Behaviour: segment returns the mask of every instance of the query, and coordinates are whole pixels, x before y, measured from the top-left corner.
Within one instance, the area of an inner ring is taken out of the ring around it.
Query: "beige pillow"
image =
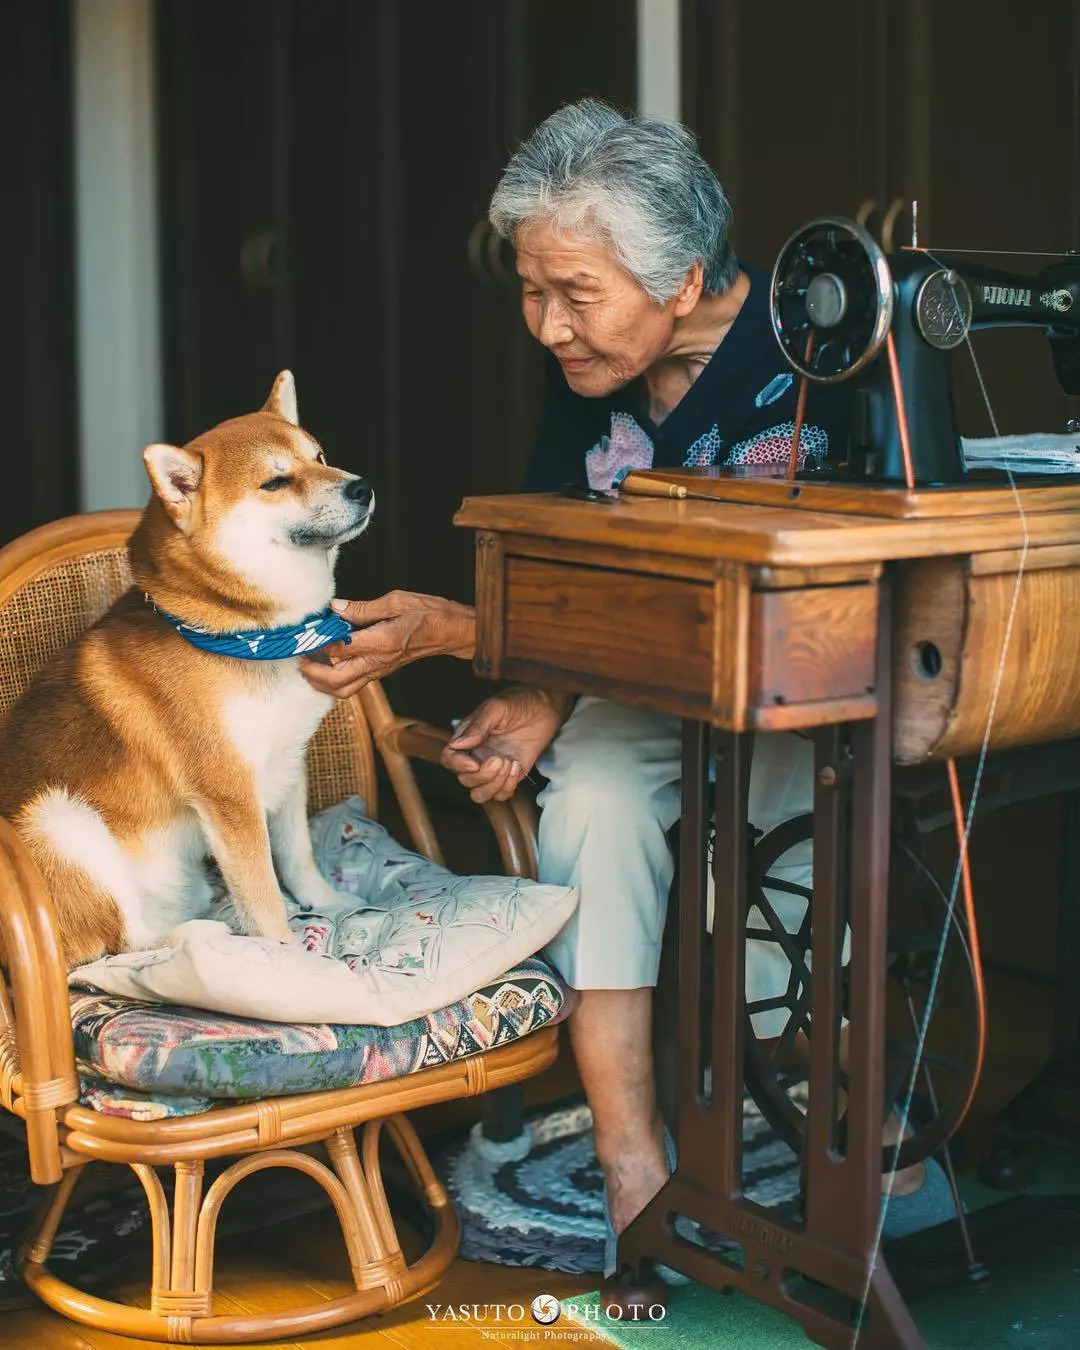
[[[239,1016],[281,1022],[395,1025],[453,1004],[542,949],[566,923],[578,902],[575,889],[501,876],[461,877],[394,842],[381,826],[366,817],[361,799],[355,797],[314,817],[311,827],[316,863],[340,895],[340,903],[319,912],[307,911],[288,898],[291,944],[235,934],[235,911],[230,899],[218,900],[207,918],[180,926],[175,946],[105,958],[72,971],[70,979],[123,997],[184,1004]]]

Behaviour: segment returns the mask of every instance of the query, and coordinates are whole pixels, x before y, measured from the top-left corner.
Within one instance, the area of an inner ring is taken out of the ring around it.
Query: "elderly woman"
[[[727,241],[731,212],[723,190],[685,127],[629,118],[590,99],[549,116],[516,151],[491,198],[490,221],[515,246],[525,323],[547,352],[548,394],[524,490],[552,490],[570,484],[606,489],[624,467],[764,463],[787,464],[796,394],[769,325],[767,273],[740,263]],[[577,1064],[593,1115],[596,1151],[605,1172],[611,1233],[621,1231],[662,1185],[674,1161],[657,1106],[651,1049],[651,1011],[673,863],[666,836],[680,812],[680,736],[676,719],[587,696],[572,704],[535,687],[500,689],[460,725],[444,759],[478,801],[507,798],[535,764],[548,783],[540,795],[539,872],[542,881],[577,886],[580,906],[547,955],[582,996],[569,1028]],[[343,696],[419,657],[445,653],[472,658],[474,611],[453,601],[396,591],[373,602],[334,602],[360,630],[329,666],[309,664],[307,677],[319,688]],[[754,752],[749,816],[763,830],[811,807],[810,743],[788,735],[762,737]],[[824,454],[844,412],[812,397],[801,444],[804,456]],[[750,989],[777,984],[762,943],[746,977]],[[918,1173],[896,1187],[922,1184]]]

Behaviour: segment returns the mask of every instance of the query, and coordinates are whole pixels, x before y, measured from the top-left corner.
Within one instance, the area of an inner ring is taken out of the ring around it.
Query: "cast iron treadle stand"
[[[857,1343],[860,1350],[924,1350],[924,1343],[879,1253],[868,1286],[867,1265],[879,1222],[884,1078],[887,898],[889,868],[891,740],[889,577],[883,577],[877,656],[877,717],[815,731],[812,1024],[806,1159],[806,1213],[803,1225],[788,1224],[743,1196],[741,1134],[745,1027],[744,992],[750,736],[715,732],[716,796],[714,975],[712,989],[704,977],[709,727],[694,721],[684,722],[679,958],[678,1165],[673,1177],[619,1238],[619,1264],[647,1276],[647,1254],[716,1289],[739,1288],[795,1317],[814,1341],[836,1350],[851,1350],[864,1290],[868,1295]],[[841,953],[847,913],[851,913],[850,1018],[846,1131],[841,1139],[838,1122]],[[670,1221],[681,1213],[739,1245],[723,1256],[675,1235]],[[711,1064],[711,1095],[706,1095],[705,1067]]]

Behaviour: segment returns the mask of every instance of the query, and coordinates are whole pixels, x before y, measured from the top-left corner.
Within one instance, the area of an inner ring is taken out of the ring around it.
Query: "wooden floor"
[[[597,1287],[596,1276],[573,1277],[555,1273],[484,1265],[457,1260],[437,1289],[414,1302],[335,1331],[269,1343],[280,1346],[343,1350],[477,1350],[483,1346],[519,1347],[529,1345],[509,1320],[470,1325],[431,1319],[426,1304],[523,1303],[526,1321],[517,1325],[537,1329],[527,1310],[536,1294],[547,1293],[562,1298]],[[220,1255],[220,1296],[215,1299],[215,1311],[263,1312],[351,1293],[347,1262],[333,1215],[321,1212],[302,1221],[222,1244]],[[78,1326],[41,1307],[0,1314],[0,1345],[6,1350],[144,1350],[150,1343]],[[137,1286],[119,1290],[114,1296],[145,1306],[145,1289]],[[582,1327],[580,1343],[605,1343]]]

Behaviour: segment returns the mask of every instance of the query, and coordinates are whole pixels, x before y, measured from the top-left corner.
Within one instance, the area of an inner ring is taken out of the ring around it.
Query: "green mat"
[[[960,1283],[909,1299],[909,1307],[929,1350],[1075,1350],[1080,1344],[1080,1208],[1072,1204],[1050,1219],[1033,1215],[1023,1201],[992,1215],[989,1208],[1009,1204],[1015,1197],[988,1189],[972,1178],[961,1178],[961,1188],[969,1213],[982,1212],[982,1250],[976,1240],[976,1254],[991,1267],[991,1278],[979,1286]],[[623,1350],[805,1350],[811,1344],[800,1326],[785,1315],[738,1293],[722,1295],[696,1283],[670,1291],[666,1319],[656,1325],[632,1325],[608,1322],[600,1308],[598,1290],[563,1302],[566,1320],[580,1321]],[[1080,1159],[1070,1146],[1048,1140],[1040,1152],[1040,1182],[1025,1196],[1080,1196]],[[904,1240],[904,1245],[921,1243],[932,1252],[959,1248],[959,1236],[952,1224],[946,1229]]]
[[[911,1308],[929,1350],[1075,1350],[1080,1341],[1080,1271],[1049,1272],[1043,1278],[1012,1285],[1001,1272],[981,1288],[962,1287],[921,1300]],[[605,1324],[596,1292],[563,1302],[568,1316],[587,1317],[587,1326],[624,1350],[772,1350],[806,1350],[811,1344],[800,1326],[780,1312],[737,1293],[722,1295],[697,1284],[671,1291],[665,1322],[656,1326]]]

